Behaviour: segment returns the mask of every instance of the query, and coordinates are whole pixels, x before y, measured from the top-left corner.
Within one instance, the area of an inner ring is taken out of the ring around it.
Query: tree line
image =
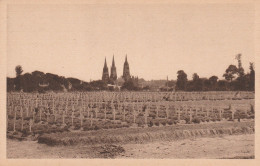
[[[107,86],[107,84],[101,80],[98,80],[87,82],[74,78],[68,77],[70,78],[65,78],[65,77],[50,73],[46,73],[39,71],[35,71],[31,73],[28,73],[22,74],[23,72],[22,66],[18,65],[15,69],[16,73],[16,77],[14,78],[8,78],[7,76],[7,91],[9,92],[13,91],[34,92],[60,91],[92,91],[115,90],[119,90]],[[127,90],[136,91],[141,90],[136,84],[133,79],[130,79],[130,80],[126,82],[122,85],[121,90]]]
[[[177,81],[167,81],[165,87],[159,89],[165,91],[231,91],[255,91],[255,73],[254,64],[250,62],[249,72],[245,73],[242,65],[241,58],[242,54],[238,54],[236,57],[238,64],[237,66],[232,64],[228,66],[223,75],[224,80],[219,79],[218,77],[214,75],[208,78],[200,78],[198,74],[194,73],[192,77],[192,80],[188,80],[187,75],[182,69],[177,72]],[[35,92],[58,91],[87,91],[110,90],[115,90],[108,87],[106,83],[101,80],[87,82],[74,78],[67,78],[50,73],[44,73],[39,71],[35,71],[31,73],[26,73],[22,75],[23,71],[22,66],[18,65],[15,69],[16,74],[16,78],[7,78],[7,92],[14,91]],[[135,82],[130,80],[122,85],[121,90],[125,90],[138,91],[143,90],[147,91],[151,90],[149,86],[146,86],[142,88],[138,86]]]
[[[177,80],[175,90],[178,91],[255,91],[255,72],[254,65],[251,61],[250,63],[249,72],[245,73],[243,68],[242,65],[241,58],[242,54],[237,54],[236,58],[238,62],[238,66],[232,64],[228,66],[223,75],[224,79],[225,80],[221,80],[216,76],[214,75],[208,78],[200,78],[198,74],[194,73],[192,77],[192,81],[187,79],[187,75],[183,70],[179,70],[177,73]]]
[[[19,65],[15,68],[16,72],[16,77],[14,78],[7,78],[7,90],[8,92],[12,91],[16,91],[31,92],[36,92],[57,91],[93,91],[102,90],[106,89],[106,84],[100,80],[88,82],[85,82],[75,78],[65,78],[65,77],[50,73],[46,73],[46,74],[40,71],[35,71],[31,73],[26,73],[22,75],[23,70],[21,66]]]

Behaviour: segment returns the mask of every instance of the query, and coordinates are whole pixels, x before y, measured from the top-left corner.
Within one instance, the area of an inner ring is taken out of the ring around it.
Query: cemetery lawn
[[[254,158],[254,134],[248,134],[244,135],[231,135],[216,137],[209,137],[188,139],[176,141],[160,141],[141,144],[124,144],[119,146],[124,149],[124,152],[114,153],[104,153],[104,145],[88,145],[80,146],[82,145],[70,146],[49,146],[44,144],[40,144],[35,141],[20,141],[8,139],[7,142],[7,158],[24,158],[28,159],[33,158],[39,159],[70,158],[117,158],[121,159],[126,158],[135,158],[133,159],[141,158],[173,158],[185,159],[192,158],[204,158],[215,159],[219,158],[244,159],[249,159]]]
[[[138,128],[128,128],[110,129],[106,129],[94,131],[78,131],[57,133],[43,134],[38,138],[38,142],[53,146],[66,145],[66,146],[79,144],[83,145],[88,144],[115,144],[122,143],[120,144],[131,143],[144,143],[156,141],[168,141],[179,140],[196,137],[212,137],[220,135],[229,135],[250,134],[254,133],[254,120],[248,120],[244,122],[228,122],[230,121],[222,122],[216,122],[201,124],[183,124],[167,126],[156,127]]]

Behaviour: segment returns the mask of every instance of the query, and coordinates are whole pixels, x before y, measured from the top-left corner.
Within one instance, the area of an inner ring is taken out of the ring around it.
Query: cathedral
[[[124,81],[129,81],[127,80],[131,79],[129,65],[127,59],[127,54],[125,60],[124,64],[123,73],[123,77]]]
[[[103,69],[102,80],[103,81],[106,83],[113,84],[113,85],[117,84],[117,79],[118,81],[117,74],[115,63],[114,56],[113,56],[111,69],[110,71],[110,75],[109,77],[109,72],[106,60],[106,58],[105,57],[105,61]],[[127,60],[127,56],[126,54],[124,65],[123,71],[123,75],[122,78],[124,82],[127,82],[133,79],[134,78],[134,79],[135,83],[137,78],[132,77],[131,78],[129,64]]]

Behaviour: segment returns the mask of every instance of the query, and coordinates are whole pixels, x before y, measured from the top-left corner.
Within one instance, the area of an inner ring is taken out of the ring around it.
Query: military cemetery
[[[7,9],[8,35],[7,50],[6,101],[5,106],[6,126],[4,126],[6,135],[6,155],[8,159],[54,159],[58,158],[67,159],[75,158],[150,159],[255,159],[255,124],[256,114],[255,64],[253,44],[254,20],[254,9],[246,5],[230,4],[219,5],[211,4],[188,5],[184,4],[151,4],[147,5],[135,4],[105,4],[70,5],[10,5]]]

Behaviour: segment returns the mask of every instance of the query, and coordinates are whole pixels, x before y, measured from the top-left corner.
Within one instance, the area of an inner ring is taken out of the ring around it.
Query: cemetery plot
[[[60,131],[70,131],[79,130],[83,131],[104,129],[148,127],[167,126],[177,124],[185,124],[208,123],[223,121],[238,121],[246,119],[254,119],[254,92],[161,92],[80,92],[66,93],[47,93],[43,94],[33,93],[7,93],[7,131],[13,133],[18,131],[26,135],[33,133],[48,133]]]

